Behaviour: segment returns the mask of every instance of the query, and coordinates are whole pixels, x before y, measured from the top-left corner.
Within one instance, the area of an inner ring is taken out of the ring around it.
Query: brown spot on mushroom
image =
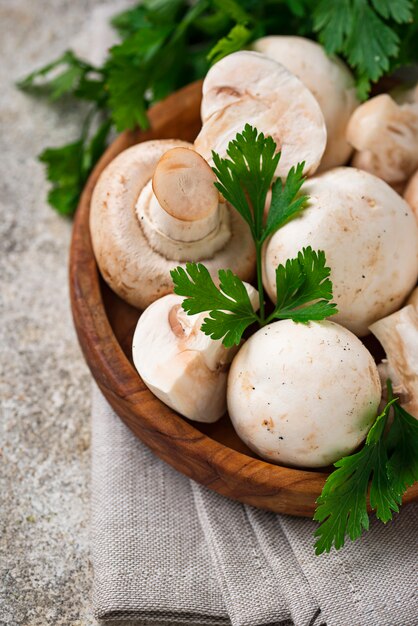
[[[310,432],[305,438],[306,443],[310,445],[308,446],[312,449],[314,449],[313,446],[314,441],[315,443],[316,437],[316,433],[314,432]]]
[[[366,202],[368,203],[371,208],[374,208],[376,205],[376,201],[374,199],[367,197],[365,197]]]
[[[264,418],[262,422],[262,426],[266,427],[269,431],[270,430],[274,428],[274,423],[272,418],[270,416],[267,420],[267,418]]]
[[[241,376],[240,379],[240,385],[242,390],[247,397],[250,397],[250,395],[254,389],[254,388],[253,384],[251,380],[250,373],[247,371],[243,371]]]
[[[225,85],[226,86],[221,86],[216,89],[216,94],[218,95],[222,95],[222,94],[231,96],[239,98],[241,96],[241,92],[229,86]]]
[[[175,171],[175,170],[184,169],[185,167],[184,163],[182,163],[168,162],[166,166],[166,172]]]

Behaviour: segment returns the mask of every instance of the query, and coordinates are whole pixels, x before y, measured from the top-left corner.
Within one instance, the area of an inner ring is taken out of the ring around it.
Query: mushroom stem
[[[182,307],[183,298],[172,293],[155,301],[147,308],[139,319],[134,335],[132,349],[133,361],[144,382],[155,395],[169,406],[189,419],[209,423],[218,420],[226,411],[226,395],[227,373],[231,360],[238,350],[238,345],[227,349],[220,340],[214,340],[201,330],[202,323],[208,312],[188,315]],[[248,283],[244,283],[254,310],[258,309],[257,291]]]
[[[223,248],[230,237],[229,218],[226,206],[220,203],[219,194],[215,186],[216,178],[208,163],[195,151],[187,148],[179,147],[167,151],[159,160],[152,179],[143,189],[137,201],[136,212],[150,244],[154,249],[170,259],[182,261],[196,261],[213,256],[214,253]]]
[[[202,239],[213,231],[219,223],[219,194],[215,186],[216,176],[206,161],[196,152],[190,149],[179,147],[168,151],[162,156],[157,165],[153,176],[152,185],[154,196],[152,202],[152,210],[157,222],[165,234],[181,241],[188,241]]]
[[[418,87],[403,94],[392,94],[381,94],[372,98],[364,103],[354,111],[347,126],[346,137],[348,141],[356,150],[353,158],[352,165],[377,176],[396,188],[400,189],[418,166]]]
[[[408,182],[408,184],[404,192],[404,198],[410,206],[415,216],[418,221],[418,169]]]
[[[380,373],[386,378],[391,378],[395,394],[400,396],[401,405],[414,416],[418,418],[418,314],[412,305],[408,305],[391,315],[379,320],[370,326],[370,330],[377,338],[385,350],[386,358],[379,366]]]
[[[153,192],[150,198],[149,210],[151,218],[159,230],[160,230],[169,238],[179,241],[187,242],[198,241],[209,235],[212,232],[216,230],[219,224],[220,214],[218,206],[215,211],[201,219],[197,219],[192,221],[178,219],[166,211],[161,205],[156,195]]]

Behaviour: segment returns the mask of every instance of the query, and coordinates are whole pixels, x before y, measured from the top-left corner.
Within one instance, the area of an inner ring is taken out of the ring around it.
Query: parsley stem
[[[263,325],[267,325],[271,323],[275,318],[275,311],[273,311],[263,323]]]
[[[259,319],[262,326],[264,325],[265,316],[264,289],[262,279],[262,241],[255,241],[256,251],[256,256],[257,278],[257,287],[259,295]]]

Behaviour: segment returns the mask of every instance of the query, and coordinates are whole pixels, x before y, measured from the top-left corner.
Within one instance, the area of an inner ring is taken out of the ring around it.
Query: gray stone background
[[[95,624],[90,607],[91,570],[88,557],[89,439],[90,376],[80,353],[71,319],[67,281],[68,250],[71,233],[71,222],[55,214],[45,203],[47,188],[43,168],[35,158],[45,146],[65,143],[76,137],[82,113],[73,103],[53,107],[18,91],[12,82],[61,53],[80,30],[94,6],[107,3],[94,0],[0,0],[0,371],[0,624],[34,626],[89,626]]]
[[[47,186],[43,168],[36,158],[44,147],[63,144],[77,137],[83,111],[72,102],[52,107],[45,101],[20,93],[13,82],[59,55],[84,31],[84,47],[89,33],[89,19],[95,7],[118,3],[122,7],[133,0],[0,0],[0,626],[98,626],[92,615],[90,598],[92,577],[88,546],[90,455],[90,376],[81,354],[73,328],[69,302],[67,268],[72,222],[55,214],[46,203]]]

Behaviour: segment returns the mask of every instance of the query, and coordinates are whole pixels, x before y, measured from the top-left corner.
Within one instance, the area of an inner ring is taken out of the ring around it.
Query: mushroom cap
[[[144,142],[127,149],[116,157],[103,171],[93,192],[90,214],[90,229],[94,253],[103,278],[120,297],[136,307],[143,309],[159,297],[173,291],[170,270],[179,265],[185,266],[185,264],[169,258],[152,248],[137,217],[135,207],[140,193],[151,179],[157,164],[163,154],[175,147],[192,148],[191,144],[178,140],[155,140]],[[225,246],[209,258],[205,258],[204,238],[201,243],[202,249],[202,260],[213,277],[217,279],[217,271],[222,268],[229,268],[243,280],[251,281],[255,266],[255,253],[254,246],[248,226],[238,213],[228,206],[231,235]]]
[[[414,213],[417,220],[418,220],[418,169],[410,179],[404,193],[404,198],[408,203],[412,209]]]
[[[303,189],[310,198],[308,206],[299,217],[292,220],[273,235],[266,245],[263,283],[271,299],[276,300],[275,269],[289,258],[296,257],[300,249],[310,245],[315,250],[321,249],[325,252],[327,264],[331,269],[331,279],[333,283],[333,294],[339,313],[332,318],[359,336],[367,335],[370,324],[398,309],[416,283],[418,275],[418,226],[409,206],[396,192],[383,181],[365,172],[350,167],[340,167],[308,180]]]
[[[345,164],[348,160],[353,150],[351,145],[346,140],[346,129],[350,116],[359,104],[356,94],[355,81],[349,69],[339,58],[328,56],[321,45],[309,39],[295,36],[267,36],[253,42],[252,46],[255,51],[259,52],[281,64],[301,80],[314,96],[318,102],[324,117],[327,131],[327,141],[326,148],[319,167],[319,171],[324,171],[337,166]]]
[[[183,297],[173,294],[168,294],[152,303],[142,314],[138,321],[133,340],[132,353],[135,366],[145,384],[163,402],[189,419],[202,422],[214,422],[226,412],[226,387],[228,366],[239,347],[226,348],[220,340],[214,340],[199,329],[207,313],[188,315],[182,308]],[[258,307],[258,292],[249,284],[245,285],[255,311]]]
[[[350,453],[362,442],[375,418],[381,395],[381,387],[377,368],[371,355],[357,337],[344,328],[330,321],[305,324],[296,324],[290,320],[282,320],[260,329],[242,346],[232,362],[228,378],[227,401],[230,418],[239,437],[262,458],[282,464],[301,467],[324,467]]]
[[[347,139],[356,150],[353,159],[354,166],[367,171],[381,178],[392,185],[398,185],[407,180],[418,167],[418,90],[414,91],[409,99],[404,95],[399,103],[388,94],[382,94],[371,99],[364,103],[356,109],[350,119],[347,129]]]
[[[410,304],[390,315],[379,320],[370,326],[370,330],[377,338],[385,350],[386,358],[383,364],[384,376],[391,378],[395,394],[399,394],[402,407],[418,419],[418,313],[415,307]]]
[[[203,126],[195,141],[195,149],[210,161],[212,150],[225,157],[228,145],[243,128],[247,122],[266,135],[272,136],[282,154],[278,167],[276,171],[277,176],[286,176],[291,167],[305,160],[305,175],[315,173],[325,149],[326,139],[326,129],[323,115],[315,98],[299,79],[281,65],[261,54],[249,51],[241,51],[226,56],[210,69],[203,83],[203,95],[201,111]]]

